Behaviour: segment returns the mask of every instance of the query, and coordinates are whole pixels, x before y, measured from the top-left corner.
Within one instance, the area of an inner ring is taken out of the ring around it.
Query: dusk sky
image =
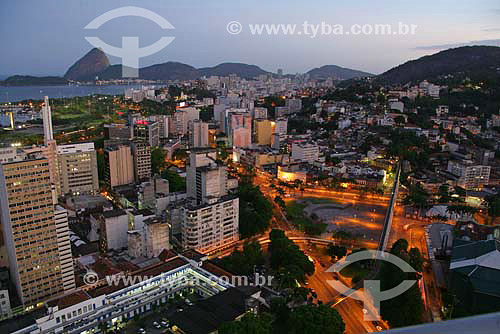
[[[324,0],[297,1],[293,0],[240,1],[236,0],[184,0],[180,1],[154,0],[131,1],[105,0],[2,0],[0,6],[0,26],[2,45],[0,56],[0,74],[63,75],[67,68],[92,48],[83,36],[97,36],[110,45],[121,46],[121,36],[139,36],[141,46],[152,44],[162,36],[172,36],[176,39],[160,52],[141,59],[141,67],[168,61],[179,61],[196,67],[213,66],[222,62],[242,62],[257,65],[273,73],[280,67],[287,73],[304,72],[315,67],[330,64],[362,70],[377,74],[406,61],[450,47],[465,45],[500,45],[500,3],[496,0],[443,1],[425,0],[414,2],[395,0],[362,1]],[[331,36],[279,35],[273,36],[251,35],[247,24],[269,23],[302,25],[305,20],[315,25],[324,22],[349,26],[353,24],[389,24],[397,26],[398,22],[418,25],[415,35],[399,36],[387,35]],[[91,31],[82,29],[92,20],[105,12],[123,6],[138,6],[154,11],[169,21],[176,29],[164,31],[152,21],[138,17],[121,17],[105,23],[99,30]],[[240,35],[231,35],[226,30],[227,23],[234,20],[244,25]],[[112,63],[118,63],[120,58],[110,57]]]

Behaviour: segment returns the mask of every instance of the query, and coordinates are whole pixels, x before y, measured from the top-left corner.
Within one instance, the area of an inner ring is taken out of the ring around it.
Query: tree
[[[451,202],[451,197],[449,191],[449,186],[446,184],[442,184],[439,188],[438,192],[439,194],[439,201],[442,203],[447,203]]]
[[[279,284],[284,288],[291,288],[295,283],[295,281],[302,283],[306,283],[306,276],[314,274],[315,269],[314,265],[305,254],[301,251],[299,247],[288,238],[282,230],[273,229],[270,233],[269,237],[271,241],[269,245],[270,261],[271,267],[278,273],[277,278]]]
[[[305,305],[296,308],[290,313],[289,333],[294,334],[312,333],[333,334],[343,334],[345,331],[345,323],[337,310],[325,305],[315,306],[317,305]]]
[[[259,315],[255,315],[252,313],[248,313],[239,320],[237,320],[227,323],[222,324],[218,331],[219,334],[271,334],[273,331],[272,325],[273,319],[271,315],[266,313]]]
[[[347,247],[330,244],[327,249],[327,254],[332,257],[333,260],[343,258],[347,253],[347,249],[345,248]]]
[[[492,220],[492,224],[493,224],[496,218],[500,216],[500,194],[495,194],[497,195],[492,195],[485,198],[486,207],[488,208],[488,214],[491,216]]]
[[[162,178],[163,178],[169,181],[169,190],[170,192],[174,192],[185,191],[186,189],[186,180],[177,173],[173,171],[169,170],[164,170],[161,174]]]
[[[220,265],[227,270],[232,273],[240,275],[246,275],[248,276],[253,274],[256,267],[263,265],[265,261],[260,244],[256,240],[251,242],[247,242],[244,244],[243,251],[236,250],[230,255],[221,259],[220,261]]]
[[[285,209],[286,205],[284,201],[280,196],[276,196],[274,200],[276,204],[277,204],[283,209]]]
[[[401,125],[405,123],[406,121],[404,116],[398,115],[400,116],[396,116],[394,120],[398,125]]]
[[[388,321],[391,327],[400,327],[413,325],[421,323],[424,309],[419,287],[416,282],[404,293],[389,300],[381,301],[381,317]],[[415,280],[419,279],[418,274],[404,272],[398,267],[387,261],[382,261],[379,277],[381,289],[381,291],[385,291],[397,286],[405,280]],[[408,243],[405,239],[400,239],[393,244],[390,252],[408,263],[417,267],[421,267],[422,259],[419,251],[415,249],[408,250]],[[422,268],[415,268],[417,271]]]
[[[335,239],[350,240],[354,238],[354,237],[352,234],[352,233],[342,230],[337,230],[332,233],[332,237]]]
[[[164,169],[165,165],[165,152],[160,148],[155,148],[151,150],[151,170],[153,175],[158,174]]]
[[[270,221],[272,217],[272,205],[269,201],[263,194],[258,187],[253,186],[248,180],[242,180],[238,187],[239,207],[239,230],[242,238],[247,238],[262,232],[266,230],[270,224]]]
[[[406,205],[412,205],[420,209],[422,209],[426,208],[429,204],[429,200],[430,196],[425,189],[424,190],[420,183],[415,184],[417,185],[410,186],[409,191],[409,192],[405,198],[404,197],[403,203]]]

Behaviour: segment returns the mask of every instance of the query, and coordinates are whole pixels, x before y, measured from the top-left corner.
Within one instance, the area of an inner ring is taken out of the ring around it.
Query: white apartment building
[[[313,143],[292,143],[292,152],[291,156],[292,160],[296,161],[313,162],[319,159],[319,148],[317,144]]]
[[[182,210],[182,223],[181,227],[182,241],[183,248],[188,249],[194,249],[202,253],[205,253],[217,248],[223,247],[239,240],[239,199],[229,196],[213,200],[197,206],[186,205]]]
[[[209,198],[216,198],[224,196],[227,194],[227,172],[226,167],[216,160],[216,149],[206,148],[204,149],[194,149],[190,150],[189,163],[187,167],[187,176],[186,180],[187,184],[187,196],[192,199],[195,203],[200,204],[207,200]]]
[[[185,136],[188,132],[188,125],[190,121],[199,120],[199,109],[192,107],[186,107],[184,108],[178,108],[173,116],[172,129],[171,127],[172,132],[179,136]]]
[[[61,194],[72,194],[95,193],[99,190],[96,152],[94,148],[94,142],[84,143],[57,146],[57,156],[59,181]]]
[[[69,235],[68,216],[68,211],[59,205],[56,205],[54,213],[57,233],[57,239],[59,254],[61,273],[63,284],[63,288],[65,292],[73,290],[76,288],[74,272],[74,266]]]
[[[481,189],[484,185],[488,185],[490,175],[491,167],[482,165],[475,165],[472,161],[468,160],[462,161],[458,161],[450,160],[448,163],[448,171],[458,177],[459,177],[457,184],[467,190],[474,190]]]
[[[149,180],[151,177],[151,147],[148,142],[142,141],[136,141],[131,144],[131,151],[133,156],[134,172],[134,176],[136,183],[144,180]]]
[[[128,240],[127,234],[129,225],[129,216],[124,210],[118,209],[108,211],[104,211],[98,219],[99,223],[100,237],[100,246],[102,251],[106,252],[110,250],[119,250],[127,248]]]
[[[128,231],[128,252],[131,257],[144,257],[149,258],[158,257],[161,252],[166,249],[166,250],[171,249],[169,238],[169,226],[166,221],[162,221],[153,217],[144,220],[140,229]]]
[[[189,132],[189,148],[200,148],[209,146],[208,137],[208,124],[200,120],[193,120],[188,124]]]

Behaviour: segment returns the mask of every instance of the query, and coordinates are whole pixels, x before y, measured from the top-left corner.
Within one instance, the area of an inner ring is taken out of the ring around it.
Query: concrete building
[[[127,248],[128,240],[127,231],[128,233],[129,220],[129,216],[124,210],[118,209],[112,209],[114,210],[105,211],[99,216],[98,220],[99,222],[100,248],[103,253],[111,250],[120,250]]]
[[[267,108],[261,107],[257,107],[253,109],[252,118],[255,119],[267,119],[268,117],[268,113]]]
[[[172,127],[171,128],[173,133],[179,136],[185,136],[188,132],[188,128],[189,122],[199,119],[199,109],[192,107],[186,107],[184,108],[178,108],[174,114],[173,117]]]
[[[58,246],[58,234],[54,213],[54,198],[52,192],[48,159],[44,158],[38,159],[34,158],[29,160],[25,160],[3,164],[0,168],[0,212],[4,239],[8,253],[11,278],[24,305],[32,305],[60,294],[64,291],[61,271],[60,254]]]
[[[292,152],[291,156],[292,160],[296,161],[311,162],[311,163],[319,159],[319,148],[317,144],[311,143],[292,143]]]
[[[61,145],[57,147],[59,173],[61,194],[71,194],[76,195],[84,193],[97,193],[99,189],[96,153],[94,147],[94,143],[82,143],[80,144]]]
[[[44,137],[44,143],[47,147],[49,143],[54,140],[53,136],[53,132],[51,114],[51,108],[49,104],[49,100],[48,96],[44,96],[44,104],[41,111],[43,123]]]
[[[106,124],[104,125],[104,129],[105,139],[110,140],[129,140],[131,136],[131,132],[130,127],[125,124],[115,123],[111,124]]]
[[[182,222],[181,231],[183,248],[195,249],[202,252],[229,244],[239,239],[239,218],[238,214],[239,204],[238,198],[228,195],[228,180],[226,167],[216,160],[216,149],[195,149],[190,151],[189,162],[187,169],[187,202],[182,208],[181,218]]]
[[[288,113],[290,114],[294,114],[300,112],[302,108],[302,100],[299,98],[293,98],[289,99],[286,99],[285,101],[285,105],[288,109]]]
[[[105,179],[108,186],[112,188],[118,186],[134,183],[134,170],[133,159],[130,146],[122,145],[118,145],[116,146],[112,146],[105,149]]]
[[[255,133],[255,138],[254,142],[259,145],[265,145],[270,146],[272,142],[272,135],[274,131],[275,123],[271,121],[267,120],[256,119],[254,123]]]
[[[187,205],[182,208],[182,224],[181,228],[183,249],[194,249],[202,253],[205,253],[218,248],[223,247],[239,240],[239,217],[239,199],[229,196],[211,200],[205,203],[198,205]]]
[[[148,218],[143,221],[142,228],[138,230],[128,231],[128,249],[129,255],[136,258],[141,257],[151,258],[158,257],[162,251],[171,249],[169,238],[169,223],[156,218]]]
[[[217,159],[216,154],[217,156],[216,150],[211,148],[207,148],[205,149],[191,149],[189,155],[189,163],[186,169],[187,173],[186,183],[187,189],[187,196],[192,199],[195,203],[200,204],[207,201],[210,198],[218,198],[227,195],[227,173],[226,166],[222,165]]]
[[[54,213],[56,226],[58,247],[62,280],[63,288],[65,292],[71,291],[76,288],[75,280],[73,259],[69,234],[68,217],[68,211],[59,205],[56,205]]]
[[[247,148],[251,146],[251,128],[240,127],[232,130],[232,143],[233,147],[240,148]]]
[[[133,139],[137,140],[141,140],[147,142],[152,147],[158,147],[160,144],[160,122],[152,122],[144,120],[137,120],[133,126]]]
[[[199,295],[204,299],[228,291],[234,290],[234,285],[220,278],[222,272],[220,268],[205,262],[206,258],[199,258],[191,259],[185,256],[177,255],[159,263],[131,273],[136,276],[148,278],[125,286],[121,284],[108,285],[103,277],[92,286],[88,286],[73,293],[50,301],[46,306],[46,313],[38,316],[32,321],[18,321],[7,324],[0,324],[0,331],[7,333],[18,334],[41,333],[61,333],[74,334],[98,332],[101,322],[110,326],[116,323],[130,320],[137,316],[151,312],[155,307],[163,306],[181,294],[193,292]],[[239,317],[247,311],[244,306]],[[224,303],[218,303],[222,308]],[[243,300],[242,305],[247,304]]]
[[[131,150],[133,157],[134,170],[134,174],[135,182],[141,182],[139,181],[149,180],[151,177],[151,147],[148,142],[142,141],[135,141],[131,143]]]
[[[288,124],[288,120],[285,118],[280,118],[276,120],[275,125],[274,133],[276,133],[280,135],[286,135],[288,130],[287,126]]]
[[[459,177],[457,184],[467,190],[475,190],[482,189],[483,185],[488,185],[489,181],[491,166],[477,165],[469,160],[460,161],[456,160],[449,160],[448,163],[448,171],[458,177]]]
[[[208,123],[206,123],[200,120],[194,120],[189,122],[188,126],[189,130],[189,148],[199,148],[208,147],[209,145]]]
[[[5,288],[6,289],[0,289],[0,318],[6,317],[10,317],[12,312],[11,311],[10,301],[9,294],[9,290]]]

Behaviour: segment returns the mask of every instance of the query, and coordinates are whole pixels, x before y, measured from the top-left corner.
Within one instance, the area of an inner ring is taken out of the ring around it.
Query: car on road
[[[187,305],[192,306],[194,305],[190,300],[186,298],[184,301],[185,301]]]
[[[139,334],[145,334],[146,332],[147,331],[143,328],[139,328],[138,331]]]
[[[168,327],[168,322],[163,320],[160,322],[161,326],[166,327]]]

